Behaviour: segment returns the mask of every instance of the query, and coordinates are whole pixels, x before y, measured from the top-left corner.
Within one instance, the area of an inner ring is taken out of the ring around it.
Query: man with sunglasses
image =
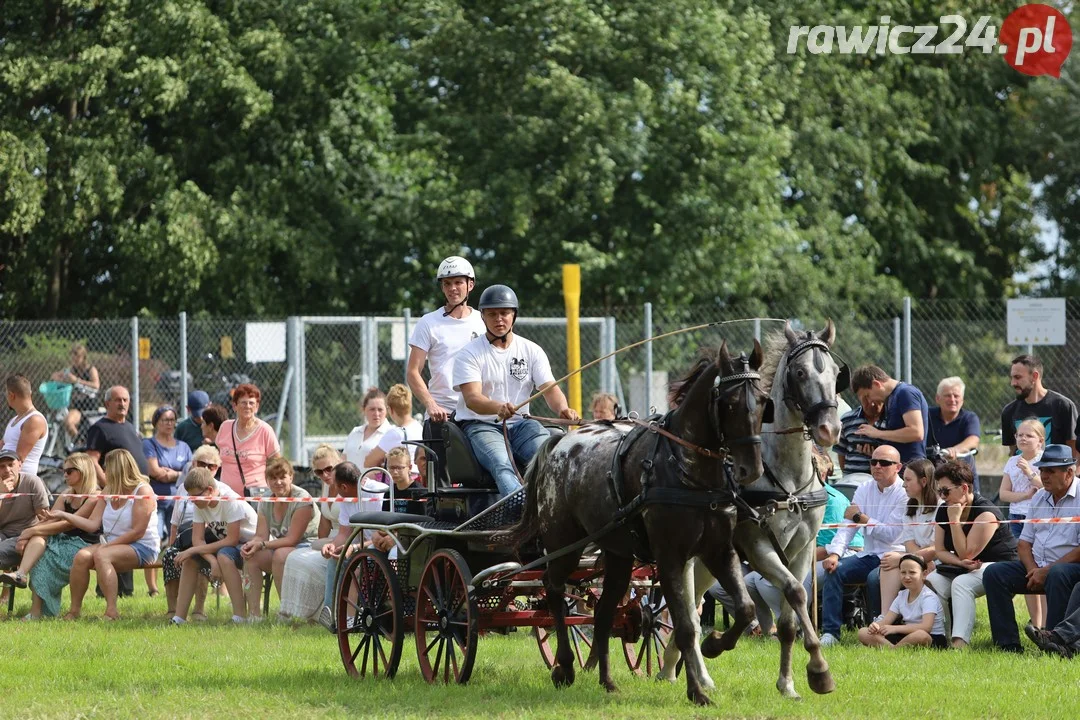
[[[1066,522],[1042,524],[1025,523],[1018,545],[1019,561],[996,562],[984,571],[983,578],[993,641],[999,649],[1011,652],[1022,652],[1014,611],[1013,599],[1016,594],[1045,594],[1047,599],[1046,628],[1054,628],[1064,619],[1072,590],[1080,581],[1080,524]],[[1040,459],[1033,464],[1039,469],[1043,487],[1032,498],[1028,519],[1070,518],[1080,516],[1080,483],[1075,474],[1075,462],[1071,447],[1063,444],[1051,444],[1046,446]],[[1039,636],[1038,628],[1024,628],[1029,636]]]
[[[867,480],[856,489],[851,503],[844,512],[844,517],[850,523],[837,530],[832,542],[826,546],[827,557],[821,562],[826,572],[822,590],[822,645],[838,644],[841,631],[844,589],[845,585],[865,582],[872,571],[879,567],[882,557],[889,551],[903,552],[901,540],[907,497],[901,478],[902,466],[898,450],[890,445],[881,445],[874,450],[870,461],[872,479]],[[862,551],[843,557],[855,534],[861,530],[864,544]]]

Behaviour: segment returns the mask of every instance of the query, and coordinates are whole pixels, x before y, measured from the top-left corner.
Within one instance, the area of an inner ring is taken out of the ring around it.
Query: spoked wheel
[[[427,682],[464,683],[469,680],[475,659],[478,634],[478,612],[475,601],[469,594],[468,588],[472,577],[462,556],[454,550],[439,550],[431,556],[424,569],[417,593],[415,624],[415,635],[419,662],[422,674]]]
[[[337,599],[337,616],[339,649],[346,671],[353,677],[379,677],[392,678],[398,670],[404,639],[403,599],[397,575],[384,554],[374,550],[362,550],[351,557],[345,566],[343,579]]]
[[[658,584],[654,584],[647,592],[643,591],[631,600],[640,605],[642,616],[642,630],[640,638],[633,642],[624,641],[623,646],[624,655],[631,671],[637,675],[653,676],[663,670],[663,655],[673,632],[673,624],[667,607],[667,603]]]
[[[568,625],[569,637],[578,666],[583,668],[591,652],[593,641],[593,624],[576,625]],[[534,632],[543,661],[549,670],[554,667],[557,642],[557,636],[555,628],[535,627]],[[586,615],[578,611],[576,598],[566,598],[567,607],[566,617],[581,617]]]

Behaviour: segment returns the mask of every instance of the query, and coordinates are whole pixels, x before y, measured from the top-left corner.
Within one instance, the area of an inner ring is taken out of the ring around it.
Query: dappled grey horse
[[[830,320],[823,332],[798,334],[787,324],[783,334],[776,333],[767,338],[762,374],[774,412],[773,422],[763,425],[765,473],[758,481],[743,489],[743,498],[761,514],[760,522],[742,519],[736,527],[735,544],[751,566],[782,592],[784,600],[777,628],[781,657],[777,689],[786,697],[799,698],[792,675],[792,651],[796,633],[796,615],[803,629],[804,646],[811,657],[806,669],[809,687],[816,693],[829,693],[836,687],[808,612],[803,580],[813,568],[816,536],[822,522],[827,496],[813,465],[810,438],[827,449],[835,443],[840,431],[836,394],[847,387],[847,366],[838,366],[829,352],[835,338],[835,327]],[[707,566],[693,561],[686,568],[686,582],[696,588],[690,602],[699,601],[714,580]],[[660,677],[673,682],[681,648],[669,643]],[[717,647],[702,646],[703,653],[712,657]]]

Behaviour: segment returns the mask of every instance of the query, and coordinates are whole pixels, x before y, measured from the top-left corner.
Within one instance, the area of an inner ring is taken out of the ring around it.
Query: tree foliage
[[[481,285],[506,281],[533,307],[560,305],[560,263],[583,264],[583,306],[602,308],[650,300],[657,304],[843,306],[910,293],[922,297],[998,297],[1014,291],[1012,276],[1039,259],[1032,184],[1052,174],[1044,207],[1068,220],[1076,173],[1059,166],[1075,141],[1075,113],[1040,114],[1048,103],[1075,103],[1075,83],[1021,77],[992,53],[932,57],[787,54],[790,25],[874,23],[882,13],[917,22],[936,22],[941,6],[918,0],[853,10],[838,0],[772,3],[542,1],[170,0],[2,0],[0,18],[0,312],[10,316],[108,316],[202,311],[236,316],[366,311],[433,302],[432,271],[441,256],[463,252],[479,267]],[[969,17],[1002,12],[987,0],[964,8]],[[1049,137],[1057,144],[1059,165],[1047,168]]]

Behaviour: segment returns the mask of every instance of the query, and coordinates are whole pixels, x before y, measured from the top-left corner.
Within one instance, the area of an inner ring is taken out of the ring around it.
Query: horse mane
[[[669,390],[668,405],[673,408],[678,407],[682,403],[693,384],[704,372],[717,363],[719,356],[719,346],[709,346],[699,348],[696,360],[685,376],[669,384]]]
[[[771,394],[772,386],[780,364],[789,349],[789,344],[784,331],[772,331],[766,335],[763,348],[764,356],[759,372],[761,376],[761,386],[766,395]]]

